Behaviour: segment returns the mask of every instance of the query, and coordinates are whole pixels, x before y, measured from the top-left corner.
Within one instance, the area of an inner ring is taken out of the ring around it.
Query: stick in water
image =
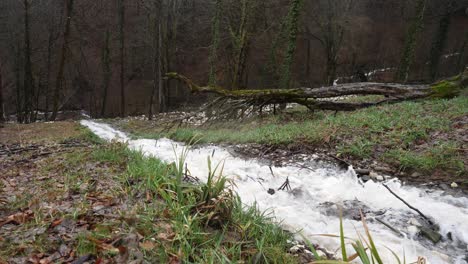
[[[412,206],[408,203],[402,198],[392,191],[386,184],[382,184],[388,191],[401,201],[411,209],[415,211],[422,217],[431,225],[434,225],[434,223],[426,216],[419,210],[416,208]]]

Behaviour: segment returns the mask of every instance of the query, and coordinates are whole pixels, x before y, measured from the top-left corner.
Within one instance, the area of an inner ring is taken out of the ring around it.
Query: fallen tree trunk
[[[312,110],[352,111],[385,103],[392,103],[409,100],[414,100],[424,98],[451,98],[460,94],[467,87],[468,81],[468,69],[465,72],[455,77],[432,84],[424,85],[413,85],[390,83],[356,83],[342,84],[334,86],[317,88],[275,89],[241,90],[230,90],[217,86],[200,86],[194,83],[191,79],[177,73],[169,73],[165,75],[169,79],[175,79],[185,83],[192,93],[199,94],[213,94],[218,96],[220,100],[216,100],[210,105],[218,105],[223,104],[229,101],[234,110],[241,110],[246,107],[263,107],[267,105],[290,103],[296,103],[307,107]],[[351,95],[378,95],[385,96],[385,99],[375,102],[353,103],[331,101],[327,99]]]

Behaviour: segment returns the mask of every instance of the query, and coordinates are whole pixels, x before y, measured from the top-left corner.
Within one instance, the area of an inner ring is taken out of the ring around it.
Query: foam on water
[[[335,215],[328,215],[318,208],[327,202],[339,204],[345,201],[358,200],[373,211],[384,211],[382,218],[404,232],[405,236],[400,236],[378,222],[369,220],[369,228],[381,252],[384,263],[396,263],[393,254],[384,247],[390,248],[401,256],[405,255],[408,261],[416,261],[418,256],[426,257],[429,263],[467,263],[464,259],[467,253],[468,235],[468,199],[442,195],[442,192],[404,186],[397,180],[387,181],[388,186],[415,207],[434,219],[440,227],[440,233],[446,236],[450,231],[453,242],[444,237],[444,241],[435,246],[425,240],[416,240],[406,228],[408,220],[416,214],[392,195],[379,183],[371,181],[363,184],[352,169],[345,171],[329,168],[307,169],[293,166],[272,168],[273,174],[268,166],[256,160],[246,160],[233,156],[224,147],[208,146],[190,150],[186,162],[192,175],[203,180],[208,175],[207,158],[212,156],[213,164],[224,162],[224,175],[234,180],[237,192],[246,204],[256,204],[262,210],[270,210],[286,229],[293,231],[301,230],[304,235],[332,252],[339,248],[339,239],[316,236],[318,234],[339,234],[339,218]],[[132,150],[141,151],[148,156],[153,156],[167,162],[173,162],[175,158],[174,150],[179,154],[184,145],[168,139],[151,140],[147,139],[131,140],[123,133],[105,124],[88,121],[80,122],[104,140],[126,142]],[[361,222],[345,218],[344,226],[346,236],[357,239],[357,232],[364,234]],[[267,193],[268,188],[276,189],[283,184],[287,176],[295,192],[278,191],[274,196]]]

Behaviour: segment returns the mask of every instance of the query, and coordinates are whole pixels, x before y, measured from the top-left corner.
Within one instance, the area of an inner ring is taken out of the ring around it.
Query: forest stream
[[[342,208],[344,230],[345,236],[354,239],[365,234],[359,210],[364,214],[370,231],[381,252],[384,263],[396,263],[392,251],[400,256],[404,255],[409,263],[417,260],[419,255],[427,258],[428,263],[453,263],[460,264],[467,263],[468,241],[468,197],[455,197],[438,190],[412,186],[406,186],[396,179],[389,179],[382,183],[371,181],[365,183],[360,180],[352,168],[345,170],[313,160],[295,165],[279,167],[271,167],[263,161],[255,159],[246,159],[233,154],[228,148],[211,145],[204,145],[191,148],[186,159],[187,168],[191,175],[204,181],[208,175],[208,157],[214,165],[223,164],[223,175],[234,181],[234,188],[245,204],[258,206],[260,210],[271,212],[286,230],[297,233],[297,239],[302,240],[301,234],[311,241],[333,253],[340,247],[340,239],[319,234],[340,235],[340,219],[338,207]],[[165,162],[172,163],[184,148],[184,144],[164,138],[158,140],[146,139],[133,140],[123,132],[117,130],[106,124],[87,120],[80,123],[105,141],[115,141],[126,143],[131,150],[140,151],[147,156],[153,156]],[[434,242],[421,235],[420,230],[426,228],[426,220],[388,191],[382,184],[387,185],[391,190],[430,219],[439,229],[431,235],[436,237]],[[288,179],[291,190],[277,190]],[[439,233],[441,237],[437,239]]]

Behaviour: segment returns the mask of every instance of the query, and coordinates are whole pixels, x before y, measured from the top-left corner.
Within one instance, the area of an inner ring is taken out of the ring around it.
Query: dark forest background
[[[231,89],[260,88],[316,87],[338,83],[365,81],[394,82],[430,82],[459,73],[467,64],[468,18],[468,0],[320,0],[314,1],[258,0],[0,0],[0,101],[5,117],[17,113],[22,122],[33,122],[38,116],[37,111],[50,113],[45,118],[55,119],[54,112],[62,110],[84,110],[94,117],[108,117],[157,113],[199,103],[205,98],[191,96],[182,84],[162,78],[164,73],[172,71],[181,73],[200,83],[218,85]],[[297,17],[297,32],[291,32],[291,25]],[[290,58],[292,62],[290,70],[283,67]]]

